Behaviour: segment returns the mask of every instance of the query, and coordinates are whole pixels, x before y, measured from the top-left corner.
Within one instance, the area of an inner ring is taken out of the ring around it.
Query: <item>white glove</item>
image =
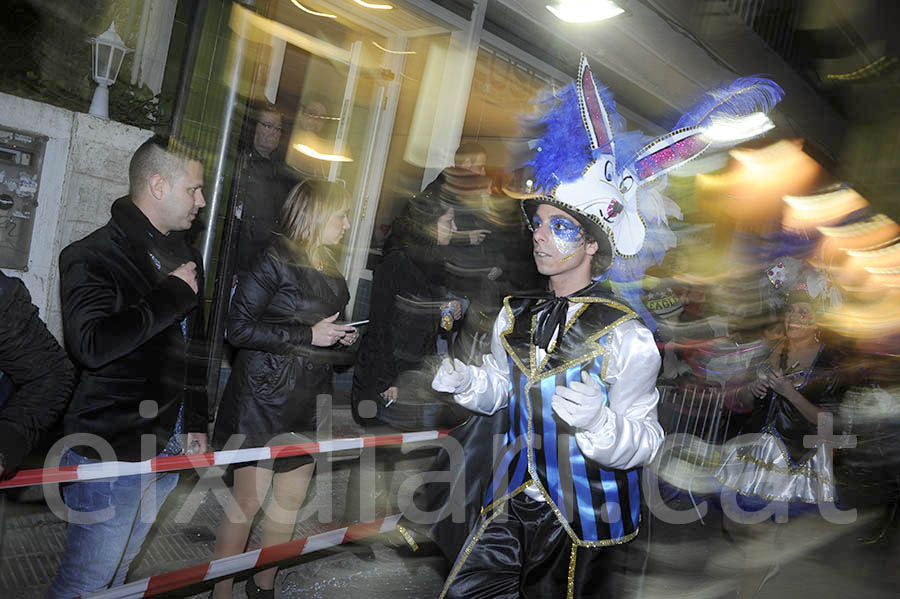
[[[603,395],[601,385],[584,370],[581,377],[583,382],[573,381],[567,386],[556,386],[556,393],[552,398],[552,408],[560,418],[574,428],[598,431],[606,421],[606,412],[603,408]]]
[[[437,391],[451,393],[455,394],[460,393],[468,389],[472,380],[472,372],[464,363],[456,358],[452,363],[450,359],[445,357],[442,361],[441,366],[436,373],[432,382],[432,388]]]

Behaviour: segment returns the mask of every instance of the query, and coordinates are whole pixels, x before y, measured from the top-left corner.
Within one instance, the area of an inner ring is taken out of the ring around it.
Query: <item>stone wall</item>
[[[58,339],[62,339],[59,294],[58,259],[60,250],[71,242],[81,238],[109,220],[109,209],[114,199],[128,193],[128,163],[133,152],[152,132],[82,113],[77,113],[9,95],[0,94],[0,126],[29,131],[48,137],[38,195],[38,202],[27,272],[3,269],[8,275],[19,277],[24,281],[50,330]]]

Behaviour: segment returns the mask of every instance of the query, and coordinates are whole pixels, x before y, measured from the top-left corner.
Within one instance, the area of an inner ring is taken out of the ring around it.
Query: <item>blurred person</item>
[[[403,214],[393,224],[384,248],[384,258],[374,271],[368,329],[363,338],[354,371],[352,395],[353,417],[371,433],[453,427],[462,421],[465,411],[429,388],[429,359],[439,351],[439,340],[453,336],[453,324],[462,318],[466,302],[454,298],[443,285],[446,249],[455,230],[454,211],[434,193],[427,191],[409,201]],[[377,487],[373,508],[383,510],[390,506],[391,472],[399,452],[380,448],[376,465]],[[350,474],[347,495],[347,517],[355,521],[364,515],[361,493],[360,467],[354,466]]]
[[[482,337],[489,337],[490,326],[500,301],[507,291],[512,289],[505,275],[508,269],[506,255],[510,247],[508,233],[521,234],[520,228],[507,229],[507,222],[496,218],[500,215],[493,209],[502,205],[505,198],[495,198],[492,192],[492,179],[486,175],[487,151],[476,142],[463,142],[454,155],[454,166],[445,169],[434,183],[426,190],[436,194],[453,209],[458,229],[453,235],[446,253],[446,271],[445,284],[454,294],[467,297],[472,304],[476,314],[484,314],[485,325]],[[522,222],[518,217],[519,207],[515,206],[512,223]]]
[[[454,210],[433,194],[427,192],[410,200],[403,215],[396,220],[385,243],[384,258],[374,271],[368,330],[363,338],[354,371],[353,398],[354,414],[360,422],[373,417],[393,425],[403,426],[405,416],[394,414],[399,405],[392,407],[402,393],[404,401],[415,401],[421,392],[414,383],[401,390],[404,381],[409,382],[403,374],[421,370],[425,358],[437,352],[439,334],[463,315],[463,302],[450,296],[443,285],[446,249],[456,229]],[[411,415],[404,427],[413,428],[441,426],[440,422],[424,414],[419,416]],[[376,414],[360,415],[360,403],[371,399],[378,408]],[[442,322],[443,316],[449,316],[449,322]]]
[[[281,114],[272,105],[257,109],[252,140],[239,156],[235,188],[235,216],[238,222],[238,238],[236,248],[236,272],[248,270],[271,241],[274,234],[280,227],[281,209],[293,179],[276,157],[280,146],[285,125]]]
[[[474,214],[485,209],[484,198],[491,194],[491,180],[486,174],[487,153],[483,146],[475,142],[463,142],[454,153],[454,165],[446,168],[426,188],[423,193],[439,195],[457,210],[455,216],[464,227],[454,232],[451,238],[451,244],[465,246],[476,246],[482,243],[491,232],[488,228],[479,228],[477,219],[473,218]],[[498,272],[493,278],[499,276]]]
[[[321,99],[311,99],[303,108],[300,119],[300,123],[303,130],[311,132],[316,135],[320,135],[322,132],[326,123],[325,118],[327,115],[327,108],[325,102]]]
[[[346,348],[357,342],[358,330],[336,322],[349,300],[349,292],[333,252],[350,226],[347,216],[349,196],[340,184],[311,179],[294,186],[286,199],[281,216],[282,229],[255,267],[241,274],[228,316],[227,338],[238,351],[216,421],[214,438],[216,446],[223,446],[232,434],[243,435],[243,448],[302,442],[298,437],[315,435],[317,421],[316,396],[332,392],[333,363],[345,360]],[[245,551],[252,523],[270,486],[272,491],[271,503],[263,510],[262,543],[264,547],[290,541],[316,463],[309,454],[235,467],[233,497],[218,531],[215,552],[216,559]],[[251,576],[245,588],[249,598],[274,597],[275,567]],[[232,578],[216,583],[212,596],[221,599],[232,597]]]
[[[328,113],[328,108],[324,97],[314,94],[301,108],[298,117],[298,127],[294,132],[290,144],[302,144],[320,153],[326,154],[333,152],[334,142],[325,140],[326,127],[332,120]],[[292,167],[305,177],[327,178],[330,168],[331,162],[307,155],[299,151],[295,147],[291,149],[289,161]]]
[[[27,289],[20,279],[9,277],[0,271],[0,373],[13,384],[9,396],[0,401],[0,479],[12,475],[47,430],[56,423],[68,404],[74,384],[74,368],[64,351],[42,321]]]
[[[202,163],[171,149],[167,140],[154,136],[136,149],[129,166],[130,194],[113,202],[109,223],[65,248],[59,258],[62,317],[66,346],[79,371],[77,385],[63,423],[66,436],[87,433],[100,437],[114,452],[113,459],[124,461],[147,460],[155,456],[206,451],[207,409],[205,366],[202,359],[203,323],[200,297],[203,287],[202,263],[197,251],[186,243],[185,234],[204,205]],[[62,491],[69,514],[65,554],[47,595],[52,598],[75,597],[122,584],[165,499],[179,480],[176,472],[116,477],[108,480],[71,483]],[[77,443],[69,446],[62,457],[61,466],[87,465],[101,459],[101,447]],[[144,438],[153,441],[148,456]],[[112,517],[105,513],[112,506]]]
[[[784,309],[783,336],[757,370],[757,377],[746,389],[745,401],[752,406],[754,422],[762,423],[758,433],[735,438],[723,447],[721,464],[714,475],[722,484],[736,492],[737,505],[745,512],[750,513],[774,506],[789,515],[814,509],[816,505],[834,503],[838,497],[833,457],[833,446],[822,440],[811,442],[816,436],[818,419],[821,413],[835,414],[848,387],[863,382],[861,370],[848,367],[841,353],[822,341],[816,318],[835,301],[839,301],[826,277],[794,258],[786,256],[766,270],[766,278],[771,294]],[[730,530],[749,547],[760,544],[775,547],[777,529],[765,523],[750,525],[725,520]],[[743,574],[740,596],[752,598],[779,569],[778,561],[774,560],[768,572],[749,563]]]

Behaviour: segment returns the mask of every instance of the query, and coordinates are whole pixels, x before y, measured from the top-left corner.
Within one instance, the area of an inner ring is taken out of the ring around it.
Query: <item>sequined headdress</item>
[[[759,77],[740,78],[727,86],[710,91],[680,119],[672,131],[653,140],[638,131],[627,131],[610,92],[596,83],[586,59],[582,55],[577,80],[547,100],[550,106],[539,120],[543,130],[536,144],[536,152],[528,162],[534,172],[536,195],[522,202],[529,223],[538,203],[550,203],[576,216],[598,242],[608,238],[613,260],[607,273],[611,281],[625,283],[639,280],[650,265],[661,262],[667,249],[675,245],[675,237],[668,227],[668,217],[680,218],[681,214],[676,204],[661,194],[666,184],[666,174],[700,155],[714,145],[728,145],[717,141],[724,126],[730,144],[746,140],[765,131],[766,127],[742,128],[748,119],[770,123],[764,115],[781,99],[784,91],[773,81]],[[751,131],[742,138],[740,131]]]
[[[803,301],[811,303],[820,311],[839,308],[842,304],[842,295],[826,273],[810,266],[805,262],[791,256],[781,256],[767,268],[760,282],[761,298],[773,312],[785,307],[790,302]]]

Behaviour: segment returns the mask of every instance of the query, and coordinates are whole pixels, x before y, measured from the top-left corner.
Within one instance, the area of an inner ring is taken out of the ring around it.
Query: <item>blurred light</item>
[[[283,40],[314,55],[348,64],[350,60],[350,53],[329,43],[285,25],[259,15],[235,3],[232,7],[230,26],[237,34],[251,41],[262,44],[272,44],[271,36]]]
[[[879,339],[900,332],[900,302],[896,292],[884,288],[877,301],[849,305],[845,304],[841,310],[827,313],[821,316],[819,324],[824,328],[833,330],[849,338],[862,339]]]
[[[361,6],[372,9],[381,10],[389,10],[393,9],[393,5],[383,4],[374,4],[366,2],[362,0],[354,0],[354,2]]]
[[[891,256],[900,259],[900,236],[889,239],[889,240],[875,244],[872,246],[848,250],[849,255],[857,258],[878,259]]]
[[[747,140],[760,135],[774,128],[774,123],[763,112],[756,112],[745,117],[720,119],[704,129],[703,137],[715,143],[734,143]]]
[[[802,195],[811,191],[822,177],[824,171],[814,160],[802,151],[802,140],[782,140],[764,148],[733,150],[728,153],[732,159],[725,172],[713,174],[700,174],[696,175],[694,191],[699,208],[712,220],[724,217],[744,224],[755,223],[770,223],[778,220],[784,207],[783,196],[788,195]]]
[[[878,214],[866,219],[858,222],[836,227],[826,226],[817,227],[820,232],[827,237],[839,239],[847,239],[863,237],[878,236],[877,234],[888,229],[895,230],[897,225],[890,218],[883,214]],[[874,240],[863,246],[854,246],[857,250],[880,242]]]
[[[867,207],[869,203],[853,189],[842,187],[833,191],[807,196],[796,196],[786,195],[783,199],[788,204],[788,208],[784,216],[783,223],[786,228],[803,229],[809,229],[819,226],[837,223],[852,213]]]
[[[333,14],[318,12],[308,8],[299,3],[297,0],[291,0],[292,4],[304,12],[313,16],[315,16],[332,19],[336,19],[338,17]]]
[[[844,263],[847,268],[860,272],[865,272],[861,266],[892,266],[891,260],[897,259],[899,246],[890,244],[900,235],[900,226],[884,214],[877,214],[862,221],[835,227],[824,226],[816,227],[823,236],[820,248],[822,259],[825,263]]]
[[[321,153],[306,145],[298,143],[293,146],[300,152],[305,155],[318,160],[334,162],[352,162],[351,158],[342,155],[334,154],[327,154]]]
[[[611,18],[626,12],[611,0],[561,0],[557,6],[545,5],[549,11],[562,21],[572,23],[586,23],[599,21]]]
[[[393,54],[404,55],[413,55],[417,53],[414,51],[407,51],[391,50],[384,47],[372,40],[372,44],[379,49],[387,53]]]
[[[891,275],[900,275],[900,266],[882,268],[878,267],[868,267],[867,265],[866,270],[874,274]]]

